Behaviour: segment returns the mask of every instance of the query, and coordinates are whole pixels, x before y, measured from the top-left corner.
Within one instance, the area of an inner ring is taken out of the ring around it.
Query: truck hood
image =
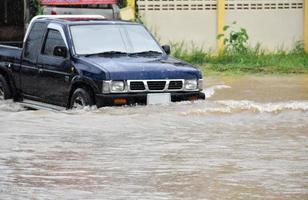
[[[145,57],[87,57],[80,57],[79,59],[94,66],[99,68],[105,72],[107,76],[106,78],[112,80],[137,80],[160,79],[192,79],[201,78],[201,72],[194,67],[186,63],[170,57],[151,58]]]

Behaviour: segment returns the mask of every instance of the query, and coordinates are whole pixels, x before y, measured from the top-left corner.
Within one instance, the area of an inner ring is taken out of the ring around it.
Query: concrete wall
[[[228,25],[235,21],[237,22],[235,28],[243,27],[246,28],[250,37],[250,44],[254,46],[257,43],[261,43],[263,47],[272,50],[279,48],[291,49],[296,41],[303,40],[304,24],[303,20],[304,18],[303,0],[226,0],[225,10],[226,8],[225,24]],[[137,3],[141,17],[152,32],[160,38],[161,43],[182,42],[189,44],[193,43],[206,49],[216,49],[217,21],[216,0],[138,0]]]

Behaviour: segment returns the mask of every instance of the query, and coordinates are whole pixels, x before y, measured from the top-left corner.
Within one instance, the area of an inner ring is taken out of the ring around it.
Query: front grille
[[[166,83],[166,81],[149,81],[147,82],[149,90],[164,90]]]
[[[183,82],[181,81],[170,81],[168,89],[171,90],[178,90],[182,89],[183,85]]]
[[[130,90],[136,90],[139,91],[137,90],[141,91],[145,90],[145,87],[143,82],[141,81],[133,81],[135,82],[130,82]]]
[[[184,86],[184,80],[180,79],[174,79],[168,80],[165,79],[161,80],[127,80],[128,86],[128,93],[129,91],[134,92],[169,92],[167,91],[173,92],[178,91],[182,91]]]

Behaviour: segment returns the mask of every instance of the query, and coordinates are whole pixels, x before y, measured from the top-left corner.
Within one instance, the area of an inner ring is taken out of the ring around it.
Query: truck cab
[[[170,46],[160,46],[158,43],[143,25],[136,23],[123,21],[107,20],[99,16],[70,16],[38,16],[32,20],[24,39],[23,48],[0,46],[0,89],[4,99],[13,98],[17,101],[30,104],[61,108],[72,108],[96,105],[97,107],[119,105],[165,103],[177,101],[204,99],[202,91],[202,74],[197,68],[169,56]]]

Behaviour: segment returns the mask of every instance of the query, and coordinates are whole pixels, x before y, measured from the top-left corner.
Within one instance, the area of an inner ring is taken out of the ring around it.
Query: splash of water
[[[8,100],[4,101],[0,101],[0,111],[13,112],[18,112],[26,110],[24,107],[19,104],[14,102],[11,100]]]
[[[226,89],[230,89],[231,87],[227,85],[216,85],[206,88],[202,91],[205,95],[206,98],[208,98],[212,97],[215,93],[216,90]]]
[[[308,101],[297,101],[277,102],[263,103],[251,101],[243,100],[239,101],[231,100],[226,100],[222,101],[217,101],[217,103],[228,107],[229,109],[234,111],[239,110],[249,110],[262,113],[265,112],[277,112],[285,110],[291,110],[308,111]]]
[[[308,101],[294,101],[278,102],[274,102],[266,103],[244,100],[225,100],[221,101],[217,101],[207,102],[201,107],[203,108],[193,109],[187,112],[182,112],[183,115],[204,115],[212,113],[234,113],[243,112],[247,111],[255,113],[277,113],[287,111],[301,111],[305,112],[308,111]]]
[[[195,114],[199,115],[211,113],[234,113],[247,111],[259,113],[275,113],[289,110],[298,111],[308,111],[308,101],[295,101],[273,102],[260,102],[245,100],[223,100],[215,101],[205,100],[207,101],[185,102],[181,102],[166,106],[142,106],[130,107],[132,113],[145,112],[144,109],[148,112],[155,112],[163,108],[168,110],[170,112],[180,112],[181,114],[188,115]],[[97,106],[87,107],[81,109],[65,110],[61,112],[68,114],[78,114],[76,115],[87,113],[109,113],[118,112],[123,114],[122,112],[126,113],[128,111],[122,107],[109,107],[97,109]],[[0,101],[0,111],[9,112],[16,112],[28,110],[21,105],[10,100],[7,101]],[[204,92],[207,99],[215,95],[215,92],[218,90],[231,88],[230,86],[221,84],[222,85],[215,85],[204,89],[202,92]],[[183,112],[184,107],[192,110]]]

